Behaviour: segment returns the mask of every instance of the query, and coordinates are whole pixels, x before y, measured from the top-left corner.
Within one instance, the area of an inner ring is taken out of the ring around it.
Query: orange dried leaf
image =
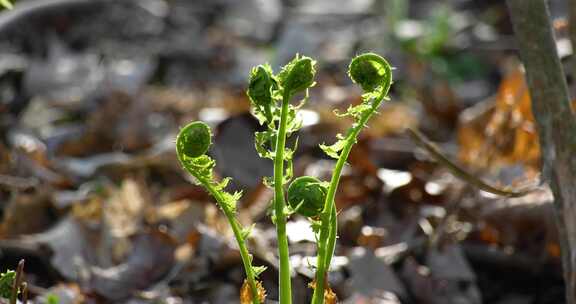
[[[337,302],[337,297],[336,295],[327,283],[325,284],[324,297],[324,303],[327,304],[336,304]],[[309,288],[314,289],[316,288],[316,283],[317,282],[313,281],[308,284],[308,286]]]
[[[497,229],[489,225],[485,225],[479,232],[479,236],[481,240],[486,242],[490,244],[498,244],[501,242],[501,238],[500,233]]]
[[[550,242],[546,244],[546,250],[548,254],[552,257],[556,258],[560,258],[561,254],[561,249],[558,243],[554,242]]]
[[[534,119],[531,109],[530,96],[525,81],[524,73],[519,66],[515,66],[505,77],[500,85],[494,104],[489,107],[467,111],[462,117],[458,132],[458,139],[460,146],[460,160],[470,166],[477,168],[491,168],[496,169],[506,165],[522,164],[527,170],[527,178],[539,172],[540,151],[538,139],[534,124]]]
[[[243,304],[252,304],[253,300],[251,288],[249,282],[245,279],[244,282],[241,288],[240,293],[240,303]],[[266,295],[266,292],[261,282],[257,280],[256,285],[256,287],[258,291],[258,298],[260,303],[264,303]]]
[[[329,304],[336,304],[337,302],[337,297],[335,293],[328,287],[325,291],[324,294],[324,303]]]

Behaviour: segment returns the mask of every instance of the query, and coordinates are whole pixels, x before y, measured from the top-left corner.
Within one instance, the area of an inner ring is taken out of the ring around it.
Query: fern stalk
[[[337,156],[337,160],[328,189],[322,212],[320,216],[321,225],[318,244],[317,269],[315,279],[315,286],[313,295],[312,304],[323,304],[326,278],[326,274],[330,264],[334,251],[337,233],[337,222],[334,198],[338,187],[342,171],[353,146],[357,141],[357,137],[374,113],[376,113],[382,102],[386,98],[391,82],[391,68],[383,58],[375,54],[368,53],[354,58],[350,66],[349,73],[353,81],[361,86],[365,92],[362,104],[350,108],[344,115],[356,118],[355,122],[348,131],[346,136],[342,138],[333,146],[321,146],[321,148],[331,156]]]
[[[243,229],[235,217],[235,213],[238,200],[241,198],[241,192],[230,193],[224,190],[230,179],[226,178],[220,181],[216,181],[214,177],[213,170],[216,164],[213,159],[206,155],[212,143],[212,133],[209,127],[203,122],[196,121],[189,124],[180,130],[176,140],[176,146],[177,156],[184,169],[196,179],[197,183],[203,187],[214,199],[226,217],[232,230],[238,245],[248,284],[252,295],[251,300],[252,304],[260,304],[261,300],[256,278],[264,267],[252,267],[252,259],[248,251],[245,243],[250,233],[250,229]],[[263,289],[261,295],[264,296]]]
[[[286,231],[286,224],[285,203],[283,183],[284,179],[284,154],[286,139],[286,127],[288,114],[289,100],[290,98],[288,94],[284,94],[282,104],[281,113],[275,149],[274,168],[274,199],[275,221],[277,233],[278,249],[280,264],[279,280],[280,304],[292,304],[290,271],[288,241]]]
[[[342,150],[334,169],[327,194],[324,208],[321,217],[322,226],[319,239],[321,243],[318,244],[318,253],[316,279],[316,286],[313,297],[312,304],[322,304],[324,299],[324,284],[327,270],[333,254],[337,232],[336,223],[337,225],[334,199],[340,179],[342,171],[352,148],[356,141],[357,136],[366,124],[369,119],[377,110],[388,92],[384,92],[373,101],[372,108],[364,113],[361,118],[349,132],[345,138],[346,144]]]
[[[240,225],[235,217],[234,212],[225,204],[220,192],[216,190],[208,180],[195,176],[195,177],[199,182],[214,198],[226,217],[232,230],[238,245],[241,258],[249,286],[252,293],[252,300],[254,304],[260,304],[257,285],[256,282],[256,277],[252,266],[251,257],[248,251]]]

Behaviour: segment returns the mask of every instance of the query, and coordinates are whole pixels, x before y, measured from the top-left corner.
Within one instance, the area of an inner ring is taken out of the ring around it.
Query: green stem
[[[354,144],[359,133],[372,115],[379,107],[382,101],[386,95],[387,91],[383,91],[383,93],[374,100],[370,111],[366,111],[361,117],[359,121],[355,123],[346,136],[346,143],[339,157],[335,166],[326,198],[324,208],[320,216],[321,220],[321,227],[319,239],[316,276],[315,280],[316,284],[313,295],[312,304],[323,304],[324,300],[324,292],[327,268],[332,257],[337,234],[336,227],[331,228],[330,226],[335,226],[336,220],[334,199],[340,179],[341,174],[350,152]],[[333,215],[334,219],[331,219]]]
[[[337,218],[337,213],[336,208],[333,208],[332,214],[330,218],[329,233],[328,242],[326,253],[325,264],[324,264],[328,271],[330,266],[330,265],[332,257],[333,257],[335,249],[337,232],[338,228],[337,223],[338,225]]]
[[[280,294],[280,304],[292,304],[291,287],[291,283],[288,241],[286,231],[286,216],[285,212],[284,183],[284,154],[286,138],[286,128],[288,116],[289,104],[290,95],[284,94],[282,102],[281,114],[275,150],[274,165],[274,199],[275,221],[277,232],[278,247],[280,266],[279,280],[280,284],[279,290]]]
[[[255,276],[252,266],[251,260],[252,260],[245,243],[242,233],[240,225],[236,219],[233,212],[228,208],[220,194],[208,180],[199,177],[190,172],[215,199],[225,215],[231,227],[238,244],[241,257],[244,267],[246,275],[252,294],[253,304],[260,304]]]

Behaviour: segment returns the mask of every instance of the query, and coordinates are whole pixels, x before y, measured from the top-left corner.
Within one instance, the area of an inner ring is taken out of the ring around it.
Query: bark
[[[569,35],[572,47],[572,54],[571,58],[572,66],[571,65],[572,71],[572,76],[576,78],[576,0],[568,0],[569,14]],[[572,84],[572,93],[574,93],[574,84]]]
[[[576,121],[570,105],[568,89],[564,73],[557,52],[548,9],[545,0],[507,0],[515,33],[518,50],[526,70],[527,81],[532,100],[532,107],[540,140],[543,168],[543,176],[550,185],[554,195],[555,217],[558,230],[562,255],[564,279],[565,279],[567,304],[576,304],[576,188],[574,184],[576,180],[576,159],[573,154],[576,150]]]

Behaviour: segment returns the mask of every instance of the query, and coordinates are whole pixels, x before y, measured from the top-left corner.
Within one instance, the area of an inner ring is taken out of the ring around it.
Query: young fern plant
[[[353,82],[360,86],[363,90],[362,101],[359,105],[349,107],[345,113],[335,113],[339,116],[347,116],[353,118],[354,122],[344,135],[338,134],[336,143],[329,145],[320,145],[321,149],[330,157],[337,159],[330,182],[328,186],[322,210],[319,216],[319,221],[312,224],[317,234],[318,244],[317,269],[315,277],[315,285],[312,304],[324,304],[327,273],[334,251],[336,241],[337,229],[336,213],[334,199],[342,171],[351,150],[357,139],[358,135],[372,116],[376,113],[381,104],[386,98],[392,82],[392,68],[385,59],[375,53],[367,53],[355,57],[351,62],[348,73]]]
[[[296,114],[298,109],[305,104],[308,94],[308,89],[315,85],[316,62],[309,57],[296,55],[294,59],[284,66],[278,75],[274,75],[270,66],[266,64],[258,66],[252,69],[247,93],[252,105],[252,112],[262,125],[266,126],[266,130],[255,134],[255,147],[260,157],[271,159],[274,164],[273,178],[264,178],[264,184],[274,189],[273,208],[272,220],[276,226],[280,266],[279,277],[279,299],[281,304],[292,304],[291,285],[291,273],[289,261],[289,252],[286,225],[287,217],[294,211],[286,204],[284,187],[293,177],[292,160],[297,143],[293,148],[286,147],[286,139],[301,128],[302,123]],[[297,95],[303,93],[305,98],[295,105],[291,104],[291,100]]]
[[[306,103],[309,88],[313,87],[316,70],[316,62],[309,57],[296,55],[276,76],[268,64],[256,66],[251,70],[247,94],[251,102],[252,113],[265,128],[264,132],[255,132],[255,148],[260,157],[272,160],[274,164],[273,177],[264,177],[264,183],[269,187],[274,189],[272,220],[276,226],[280,269],[279,274],[279,304],[292,304],[290,267],[286,224],[287,218],[295,212],[310,219],[316,235],[318,250],[317,270],[312,304],[324,303],[326,284],[326,276],[335,248],[337,229],[337,216],[334,199],[342,170],[358,135],[386,97],[392,81],[391,68],[384,58],[372,53],[358,56],[352,60],[349,69],[350,78],[363,89],[362,102],[358,105],[349,107],[345,113],[336,115],[353,117],[354,122],[345,135],[338,135],[336,143],[329,146],[320,145],[323,151],[329,156],[337,159],[330,182],[323,182],[314,177],[306,176],[298,177],[291,182],[293,177],[292,160],[297,144],[297,139],[293,147],[287,147],[286,140],[303,126],[296,112]],[[181,130],[178,136],[176,148],[179,160],[183,166],[215,199],[229,221],[239,246],[253,303],[261,303],[264,299],[262,286],[255,280],[264,267],[254,267],[245,244],[250,229],[242,229],[234,215],[237,202],[241,196],[240,192],[230,193],[224,190],[229,180],[215,181],[213,175],[215,161],[206,155],[211,143],[211,132],[208,126],[202,122],[192,122]],[[292,105],[291,100],[298,95],[305,97],[299,102]],[[289,183],[287,195],[284,187]]]
[[[246,240],[249,236],[251,227],[243,228],[237,220],[235,216],[236,206],[238,201],[241,197],[241,192],[230,193],[224,190],[231,179],[225,178],[220,181],[216,181],[213,175],[213,170],[216,163],[210,156],[206,155],[212,143],[212,133],[208,125],[200,121],[195,121],[190,123],[180,130],[176,140],[176,149],[178,158],[183,168],[195,178],[198,184],[205,188],[206,191],[214,198],[226,217],[229,223],[238,244],[239,249],[246,276],[246,280],[242,289],[247,286],[250,291],[247,301],[245,298],[242,303],[248,303],[259,304],[264,302],[265,292],[260,282],[257,281],[258,275],[266,269],[262,266],[257,267],[252,265],[252,258],[248,251],[246,244]]]

